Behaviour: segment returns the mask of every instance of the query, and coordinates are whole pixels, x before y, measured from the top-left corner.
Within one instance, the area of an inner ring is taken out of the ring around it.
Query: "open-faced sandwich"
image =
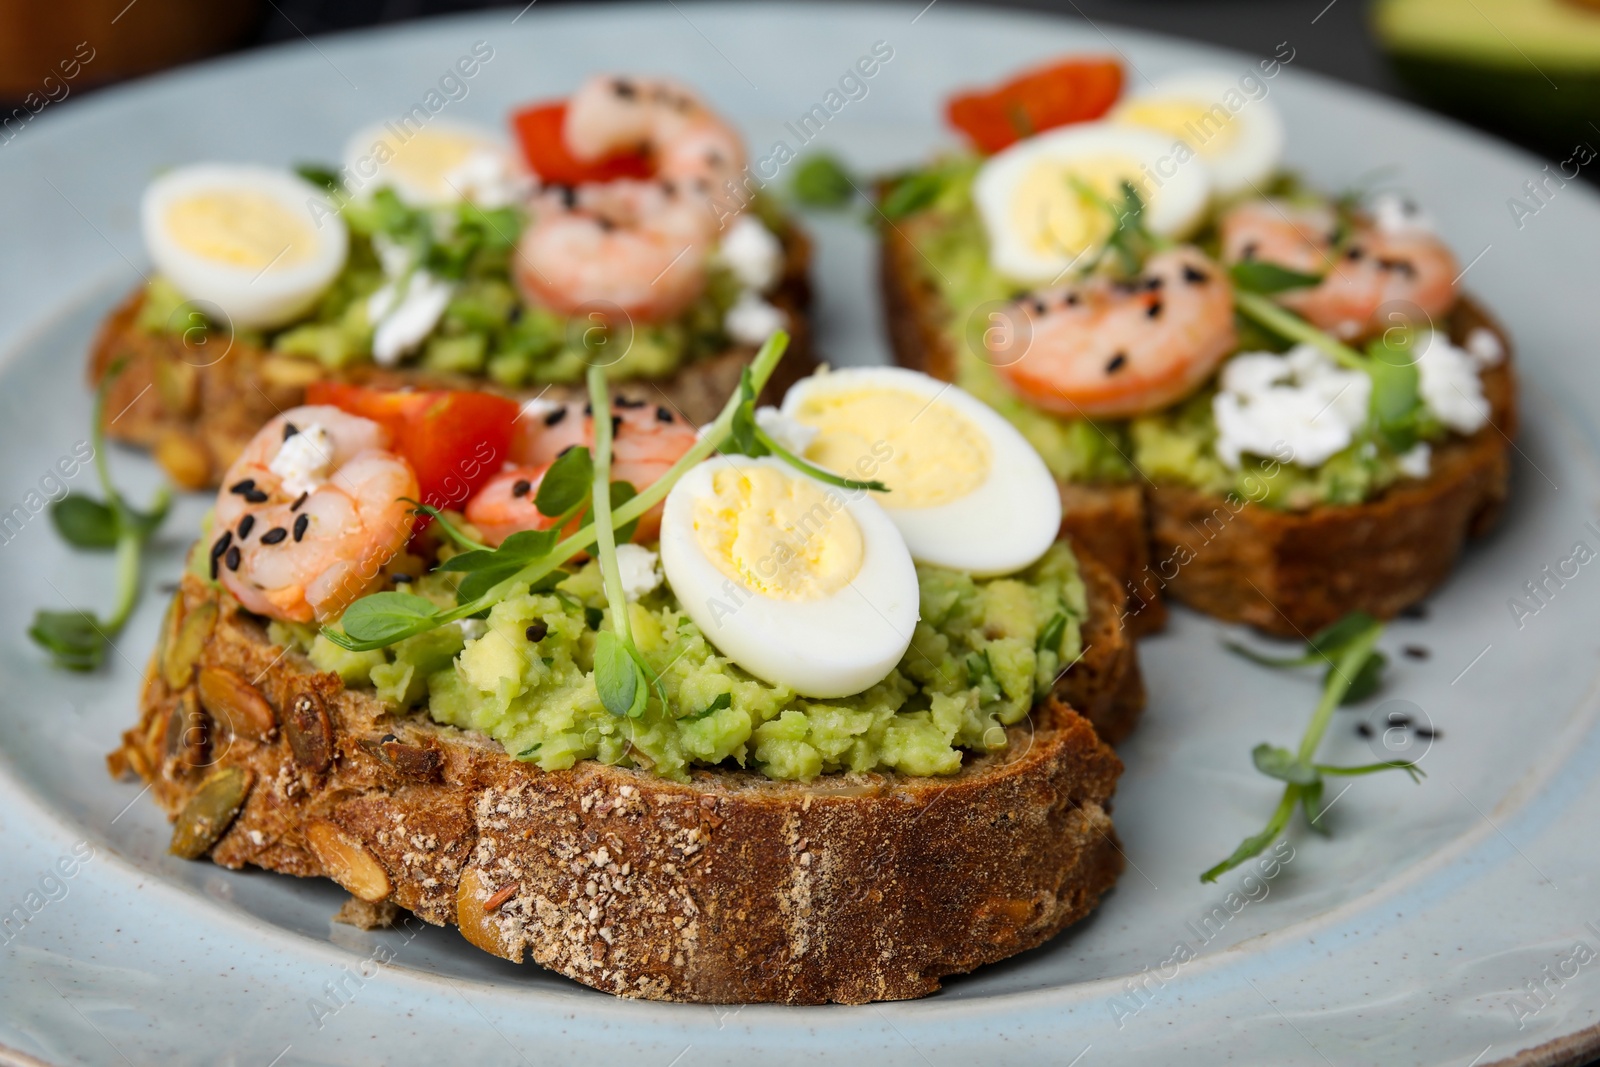
[[[308,384],[331,380],[395,387],[470,389],[561,399],[579,389],[586,364],[605,362],[622,396],[663,405],[696,424],[711,420],[764,339],[782,327],[796,342],[771,395],[807,370],[808,241],[768,198],[727,198],[726,185],[744,177],[745,149],[738,132],[687,89],[670,81],[597,76],[564,101],[531,106],[512,116],[520,153],[490,132],[425,116],[374,125],[351,138],[342,168],[291,171],[232,163],[175,167],[145,191],[141,225],[155,272],[105,323],[91,355],[91,378],[124,364],[108,406],[111,436],[151,448],[177,482],[186,487],[213,486],[259,428],[279,411],[303,403]]]
[[[229,468],[152,660],[139,719],[110,764],[144,777],[175,822],[175,853],[336,881],[353,894],[351,921],[381,923],[400,906],[507,960],[531,959],[590,986],[624,996],[700,1001],[859,1002],[926,995],[942,978],[1033,947],[1091,911],[1122,868],[1108,809],[1120,764],[1104,740],[1129,728],[1143,699],[1117,581],[1056,537],[1061,517],[1048,470],[1016,430],[969,394],[906,369],[836,371],[801,381],[780,411],[754,406],[783,349],[780,333],[760,353],[717,418],[697,434],[661,408],[610,397],[602,368],[586,372],[589,401],[515,403],[475,393],[398,394],[341,385],[269,420]],[[461,513],[415,504],[439,470],[466,479]],[[510,462],[478,462],[504,447]]]
[[[1280,171],[1283,128],[1266,97],[1275,62],[1241,76],[1196,74],[1174,77],[1118,101],[1121,78],[1115,61],[1081,58],[1028,74],[1012,85],[952,101],[950,116],[982,153],[955,154],[883,185],[883,286],[899,362],[961,384],[1009,418],[1037,448],[1060,482],[1067,528],[1128,585],[1141,627],[1158,618],[1162,591],[1208,614],[1287,634],[1309,634],[1357,609],[1386,619],[1424,596],[1448,575],[1466,538],[1490,526],[1506,496],[1515,411],[1509,342],[1487,314],[1458,290],[1462,267],[1415,205],[1397,196],[1324,196]]]

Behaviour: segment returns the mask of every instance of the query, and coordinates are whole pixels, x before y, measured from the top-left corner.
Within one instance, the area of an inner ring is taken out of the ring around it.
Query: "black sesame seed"
[[[296,543],[301,542],[307,530],[309,523],[309,516],[305,514],[300,514],[295,521],[293,529],[293,536]]]
[[[1148,318],[1153,319],[1158,318],[1162,312],[1163,306],[1162,302],[1158,300],[1149,305],[1146,313]]]
[[[1033,314],[1037,316],[1043,316],[1047,310],[1046,306],[1043,301],[1034,298],[1030,305]]]
[[[623,99],[631,100],[635,98],[637,93],[635,86],[630,81],[619,79],[613,82],[613,89],[616,96]]]
[[[297,512],[306,501],[309,495],[309,490],[301,494],[291,506],[290,513]]]
[[[243,494],[245,500],[250,503],[265,503],[269,498],[268,494],[263,491],[256,489],[251,489]]]
[[[1209,275],[1189,265],[1185,265],[1183,269],[1183,276],[1186,283],[1194,285],[1203,284],[1209,281]]]
[[[1407,657],[1418,660],[1426,660],[1430,657],[1431,653],[1429,649],[1423,646],[1415,645],[1408,645],[1404,647],[1403,652]]]
[[[542,640],[548,634],[548,625],[545,620],[539,619],[528,625],[525,631],[525,635],[528,641],[532,643],[536,643]]]
[[[1069,292],[1064,299],[1064,306],[1072,307],[1078,305],[1080,301],[1078,294]]]
[[[611,418],[611,433],[614,439],[617,435],[622,422],[622,416],[613,414]]]
[[[1345,254],[1345,258],[1349,261],[1356,262],[1363,258],[1364,252],[1360,247],[1351,247]]]
[[[283,440],[286,441],[299,433],[299,429],[292,423],[286,423],[283,429]]]
[[[1400,611],[1400,617],[1410,620],[1427,620],[1429,612],[1425,603],[1416,603],[1407,606]]]
[[[1144,281],[1144,287],[1150,291],[1157,291],[1163,288],[1164,280],[1161,276],[1152,276]]]
[[[249,535],[256,521],[254,514],[247,514],[241,519],[237,525],[237,536],[240,541],[245,540]]]
[[[602,216],[597,216],[595,221],[599,229],[604,233],[608,233],[612,231],[616,228],[616,224],[611,220]]]
[[[1357,724],[1356,729],[1357,734],[1364,738],[1369,738],[1373,735],[1371,729],[1367,723],[1363,722]]]
[[[239,549],[236,545],[229,548],[226,553],[224,559],[225,564],[230,571],[237,571],[241,561],[241,554]]]
[[[1241,254],[1243,259],[1248,260],[1255,258],[1259,247],[1257,242],[1252,241],[1245,244],[1242,249]]]
[[[647,402],[643,400],[624,396],[617,396],[614,401],[616,407],[624,409],[637,409],[647,406]]]
[[[593,406],[592,402],[587,402],[584,407],[584,415],[590,417],[593,415]]]
[[[229,487],[229,493],[240,495],[245,495],[255,489],[255,483],[253,479],[244,479]]]
[[[1108,375],[1117,373],[1126,365],[1127,359],[1126,354],[1122,352],[1117,352],[1106,365],[1106,372]]]
[[[552,427],[560,423],[567,415],[567,408],[563,406],[553,410],[544,416],[543,423],[548,427]]]
[[[525,496],[531,491],[531,482],[526,479],[519,479],[513,484],[511,492],[514,498],[520,498]]]
[[[656,417],[658,421],[665,423],[670,423],[674,421],[674,417],[673,413],[663,406],[656,407]]]
[[[415,580],[413,576],[405,573],[396,573],[391,576],[392,583],[397,584],[407,584],[411,583]]]
[[[1412,723],[1413,719],[1409,715],[1397,712],[1391,712],[1388,716],[1388,724],[1392,727],[1409,727]]]
[[[274,545],[279,543],[287,538],[288,532],[285,528],[280,526],[271,529],[264,533],[260,539],[260,542],[265,545]]]
[[[226,531],[213,545],[210,552],[210,574],[213,581],[217,579],[219,561],[231,545],[233,536],[231,531]]]
[[[1423,726],[1419,726],[1413,731],[1418,738],[1425,740],[1432,740],[1442,738],[1442,732],[1431,727]]]
[[[575,208],[577,204],[577,195],[574,187],[567,185],[557,185],[553,187],[561,199],[564,208],[571,210]]]

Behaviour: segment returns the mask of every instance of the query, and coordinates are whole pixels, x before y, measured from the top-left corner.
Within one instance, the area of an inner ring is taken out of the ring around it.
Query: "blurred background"
[[[1428,106],[1505,137],[1560,163],[1600,141],[1600,0],[1010,0],[1002,6],[1052,12],[1065,19],[1122,24],[1262,54],[1292,35],[1298,52],[1295,65]],[[205,57],[359,28],[501,5],[464,0],[52,0],[0,0],[0,121],[28,121],[32,114],[107,85]],[[542,8],[586,0],[535,0]],[[86,39],[95,45],[75,54],[75,46]]]

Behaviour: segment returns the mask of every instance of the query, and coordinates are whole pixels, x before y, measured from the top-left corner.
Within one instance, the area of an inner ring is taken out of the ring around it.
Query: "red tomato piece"
[[[391,430],[395,451],[409,462],[417,475],[422,502],[438,508],[459,510],[477,489],[501,470],[507,460],[515,421],[520,413],[520,405],[504,397],[472,391],[413,391],[387,390],[336,382],[315,382],[307,389],[307,404],[329,404],[349,413],[371,419]]]
[[[1120,64],[1109,56],[1071,59],[1030,70],[993,89],[962,94],[948,100],[946,112],[948,122],[963,133],[977,149],[986,154],[995,153],[1026,137],[1060,126],[1097,119],[1105,114],[1120,96],[1123,74]]]
[[[636,152],[615,155],[596,161],[579,160],[570,153],[563,135],[567,105],[565,100],[528,106],[513,113],[511,122],[529,166],[543,183],[574,186],[592,182],[603,182],[621,178],[650,178],[654,172],[653,164],[646,155]]]

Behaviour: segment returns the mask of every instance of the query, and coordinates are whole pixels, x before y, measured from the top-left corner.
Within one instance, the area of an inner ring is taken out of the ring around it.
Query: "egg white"
[[[1079,261],[1088,262],[1093,249],[1056,249],[1044,252],[1030,246],[1031,233],[1019,232],[1011,212],[1021,184],[1041,160],[1062,164],[1086,164],[1110,158],[1126,158],[1139,166],[1140,174],[1131,176],[1145,204],[1143,224],[1158,236],[1182,237],[1194,229],[1202,219],[1211,196],[1212,186],[1207,165],[1198,159],[1174,169],[1170,177],[1157,176],[1157,168],[1172,156],[1173,142],[1169,136],[1144,129],[1102,122],[1066,126],[1023,140],[989,158],[980,169],[973,185],[973,197],[989,238],[991,264],[1002,273],[1021,282],[1052,282]],[[1083,211],[1097,210],[1085,204]]]
[[[353,195],[368,195],[385,186],[393,189],[403,202],[418,207],[445,205],[468,200],[486,207],[499,207],[514,200],[528,180],[525,167],[506,142],[491,131],[471,125],[436,120],[418,130],[401,129],[394,122],[373,124],[356,132],[345,145],[343,177],[347,188]],[[416,155],[418,149],[442,138],[459,139],[470,144],[468,156],[459,160]],[[395,153],[406,153],[406,165],[401,165]]]
[[[1237,76],[1215,71],[1195,71],[1170,76],[1128,96],[1108,117],[1109,122],[1132,124],[1137,121],[1129,113],[1130,105],[1166,101],[1179,101],[1208,109],[1221,108],[1220,114],[1228,114],[1234,131],[1230,142],[1218,145],[1208,129],[1197,129],[1183,138],[1209,166],[1215,191],[1221,197],[1247,191],[1272,177],[1282,160],[1286,132],[1280,115],[1269,100],[1249,97],[1239,86]]]
[[[946,503],[918,508],[893,506],[893,490],[881,500],[884,512],[899,530],[914,560],[987,577],[1015,572],[1037,561],[1057,538],[1063,513],[1057,484],[1037,452],[1013,425],[969,392],[916,371],[891,367],[858,367],[820,373],[797,382],[786,394],[781,413],[794,420],[810,398],[837,392],[879,389],[912,393],[951,408],[985,436],[990,447],[991,466],[985,479],[973,491]],[[893,427],[860,427],[868,439],[886,439]],[[835,472],[859,478],[859,472]]]
[[[854,579],[833,595],[813,600],[783,600],[761,594],[727,577],[702,550],[694,526],[695,502],[713,494],[713,475],[721,469],[771,466],[794,478],[807,477],[777,458],[714,457],[687,472],[666,497],[659,551],[665,576],[684,611],[721,653],[753,676],[811,698],[833,698],[857,694],[884,679],[906,653],[919,616],[919,587],[914,565],[898,531],[880,507],[865,495],[821,487],[843,501],[843,510],[859,527],[863,549],[861,569]]]
[[[141,226],[146,248],[156,268],[189,300],[215,306],[200,309],[210,315],[220,310],[227,328],[266,329],[282,325],[305,313],[336,279],[348,254],[348,231],[337,210],[321,189],[285,170],[244,164],[199,164],[174,169],[157,178],[146,190],[141,205]],[[180,243],[169,228],[169,211],[176,205],[198,195],[227,192],[260,194],[303,220],[313,238],[309,257],[295,262],[272,262],[260,268],[242,266],[207,257]]]

